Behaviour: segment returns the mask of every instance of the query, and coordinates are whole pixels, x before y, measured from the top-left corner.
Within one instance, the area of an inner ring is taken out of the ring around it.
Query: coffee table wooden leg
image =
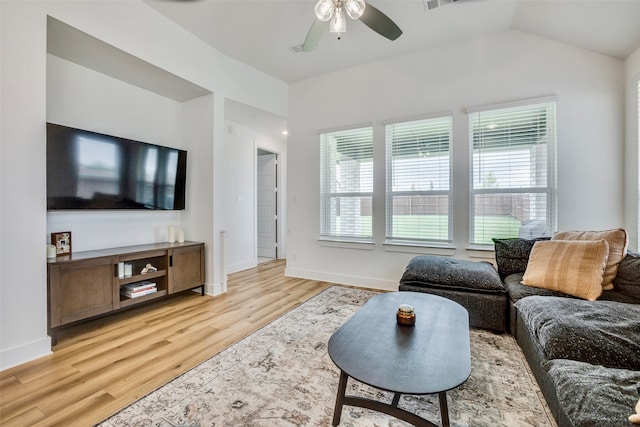
[[[449,422],[448,407],[446,393],[444,392],[440,392],[439,395],[440,408],[442,424],[442,427],[449,427],[450,423]]]
[[[392,401],[391,406],[396,407],[398,406],[400,398],[400,393],[394,393],[394,396]]]
[[[344,400],[345,395],[348,376],[344,371],[341,371],[339,383],[337,393],[336,402],[334,410],[333,426],[337,426],[340,422],[342,409],[343,408]]]

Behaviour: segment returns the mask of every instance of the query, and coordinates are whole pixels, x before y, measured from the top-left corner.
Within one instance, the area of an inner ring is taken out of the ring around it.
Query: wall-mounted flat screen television
[[[85,209],[102,210],[124,209],[133,210],[181,210],[185,208],[186,167],[187,155],[186,151],[73,128],[47,122],[47,209],[51,211],[58,210],[81,210]]]

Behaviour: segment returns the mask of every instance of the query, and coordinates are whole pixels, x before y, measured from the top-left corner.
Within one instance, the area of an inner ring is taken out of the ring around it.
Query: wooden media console
[[[78,252],[48,260],[47,280],[48,284],[48,330],[54,346],[57,342],[57,332],[59,328],[84,320],[103,315],[183,291],[200,287],[203,296],[205,288],[204,243],[193,242],[160,243]]]

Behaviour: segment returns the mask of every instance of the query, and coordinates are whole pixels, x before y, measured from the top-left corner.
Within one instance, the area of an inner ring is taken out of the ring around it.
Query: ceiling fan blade
[[[318,19],[316,19],[312,25],[310,29],[302,46],[302,52],[309,52],[317,47],[329,24]]]
[[[376,32],[392,41],[397,39],[402,34],[402,30],[387,16],[369,3],[367,3],[363,14],[360,19],[363,23]]]

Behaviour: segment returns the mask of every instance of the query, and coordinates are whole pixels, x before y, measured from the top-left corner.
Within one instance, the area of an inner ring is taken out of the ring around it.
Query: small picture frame
[[[56,255],[59,256],[66,255],[70,255],[72,251],[71,231],[66,231],[62,232],[51,233],[51,244],[56,247]]]

